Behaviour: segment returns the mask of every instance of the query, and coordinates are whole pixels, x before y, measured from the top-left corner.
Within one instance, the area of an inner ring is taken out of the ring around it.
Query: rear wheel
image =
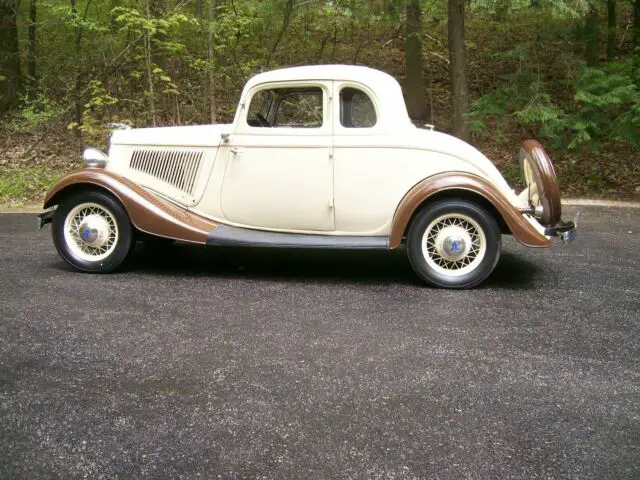
[[[407,251],[412,267],[421,278],[432,285],[449,288],[471,288],[485,280],[493,270],[498,262],[501,250],[501,233],[495,218],[483,208],[474,203],[464,200],[448,199],[435,202],[419,212],[412,221],[407,237]]]
[[[126,260],[132,248],[133,242],[132,228],[127,213],[118,200],[109,194],[96,191],[85,191],[70,196],[59,205],[54,214],[52,228],[54,243],[61,257],[75,269],[86,272],[105,273],[115,270]]]

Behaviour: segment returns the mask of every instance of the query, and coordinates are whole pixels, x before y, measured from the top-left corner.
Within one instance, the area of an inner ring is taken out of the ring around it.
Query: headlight
[[[83,160],[85,168],[104,168],[108,160],[108,156],[103,152],[95,148],[86,148],[83,153]]]

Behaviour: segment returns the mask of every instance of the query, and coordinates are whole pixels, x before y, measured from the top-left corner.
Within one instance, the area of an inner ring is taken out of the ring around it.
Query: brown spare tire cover
[[[540,143],[534,140],[527,140],[522,143],[519,159],[523,177],[532,194],[530,201],[532,207],[542,205],[542,213],[539,219],[540,223],[545,226],[554,226],[561,220],[561,205],[559,188],[554,168],[551,160]]]

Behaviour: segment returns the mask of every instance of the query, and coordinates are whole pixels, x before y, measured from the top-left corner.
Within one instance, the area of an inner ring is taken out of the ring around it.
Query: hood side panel
[[[119,130],[112,133],[109,157],[106,169],[187,207],[194,206],[202,196],[211,173],[221,139],[221,135],[231,127],[227,125],[205,125],[199,126],[150,128],[127,130]]]

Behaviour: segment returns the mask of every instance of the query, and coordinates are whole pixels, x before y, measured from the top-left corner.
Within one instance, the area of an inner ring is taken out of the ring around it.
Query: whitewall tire
[[[124,263],[132,249],[133,230],[127,213],[118,200],[106,192],[94,191],[84,191],[69,196],[58,206],[53,217],[52,228],[54,244],[62,258],[75,269],[86,272],[103,273],[112,272]]]
[[[420,210],[412,220],[407,237],[407,251],[412,267],[421,278],[432,285],[449,288],[470,288],[479,284],[489,276],[498,262],[501,250],[501,233],[497,221],[486,209],[470,201],[459,199],[445,199],[433,203]]]

